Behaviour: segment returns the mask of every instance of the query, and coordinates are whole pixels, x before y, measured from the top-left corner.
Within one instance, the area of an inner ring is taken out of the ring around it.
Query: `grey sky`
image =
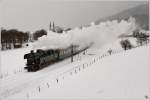
[[[11,29],[9,28],[14,28],[25,31],[34,31],[42,28],[47,29],[50,22],[50,21],[54,21],[56,25],[58,25],[64,27],[71,27],[71,28],[91,23],[91,22],[103,17],[111,15],[119,12],[125,9],[126,9],[145,3],[141,1],[93,1],[68,1],[42,0],[4,0],[0,3],[2,3],[2,15],[3,27],[6,28]]]

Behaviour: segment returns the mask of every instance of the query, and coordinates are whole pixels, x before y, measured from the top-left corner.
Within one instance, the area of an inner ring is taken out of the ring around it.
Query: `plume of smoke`
[[[58,34],[51,31],[48,31],[48,32],[47,36],[44,36],[38,39],[38,41],[34,43],[33,44],[34,49],[42,48],[43,49],[48,49],[53,48],[51,49],[60,48],[65,48],[71,45],[71,44],[78,45],[82,47],[82,46],[86,46],[92,43],[94,44],[93,46],[98,48],[108,43],[115,41],[118,37],[119,36],[123,34],[128,34],[133,32],[137,27],[135,18],[131,17],[126,21],[127,20],[121,20],[119,23],[117,20],[102,22],[100,24],[96,25],[92,22],[90,26],[88,27],[83,27],[82,29],[78,28],[76,28],[67,32],[63,32],[62,34]]]

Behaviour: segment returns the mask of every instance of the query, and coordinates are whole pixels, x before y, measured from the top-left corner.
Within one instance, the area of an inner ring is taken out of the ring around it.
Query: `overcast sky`
[[[126,9],[145,3],[146,2],[138,1],[90,1],[68,1],[60,0],[62,1],[56,0],[29,0],[3,0],[2,2],[1,0],[2,10],[2,15],[3,27],[8,29],[15,28],[24,31],[33,31],[44,28],[44,29],[48,29],[48,28],[50,21],[54,21],[56,25],[58,25],[64,27],[70,27],[72,28],[83,25],[90,24],[91,22],[103,17],[112,15]]]

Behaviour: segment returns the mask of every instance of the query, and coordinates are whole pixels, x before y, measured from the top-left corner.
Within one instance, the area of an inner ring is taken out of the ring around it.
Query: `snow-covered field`
[[[43,78],[44,79],[49,75],[53,76],[59,72],[61,72],[66,69],[74,67],[75,66],[69,67],[68,67],[69,65],[67,64],[71,64],[71,59],[69,58],[65,60],[50,66],[39,71],[34,73],[29,73],[24,70],[25,65],[26,61],[26,60],[23,59],[24,54],[30,52],[31,48],[21,48],[23,49],[18,49],[10,51],[7,51],[1,52],[1,66],[2,64],[1,71],[1,76],[2,76],[0,80],[1,81],[0,84],[1,89],[0,90],[0,97],[2,98],[9,97],[9,96],[19,92],[23,90],[33,86],[37,84],[36,83],[42,82]],[[76,64],[86,57],[90,57],[90,55],[83,55],[83,53],[82,53],[75,56],[74,57],[74,65]],[[90,49],[89,52],[90,54]],[[68,66],[65,66],[66,65]]]
[[[2,51],[1,54],[1,66],[2,64],[1,71],[1,77],[4,77],[5,74],[8,74],[9,77],[9,74],[15,74],[19,71],[23,71],[23,67],[25,66],[24,54],[30,52],[31,49],[29,48],[21,48],[23,49],[10,50],[6,51]]]
[[[124,34],[131,34],[136,28],[135,21],[132,17],[127,21],[123,20],[119,22],[117,20],[104,22],[97,25],[93,24],[89,27],[84,27],[81,29],[77,28],[67,33],[58,34],[48,31],[48,35],[42,37],[37,41],[28,45],[30,46],[19,49],[4,51],[1,52],[1,58],[0,89],[0,99],[20,99],[81,99],[139,99],[145,100],[147,96],[150,96],[150,70],[149,66],[150,66],[149,60],[150,58],[149,49],[150,45],[148,44],[144,46],[137,47],[136,39],[127,37],[128,39],[135,48],[125,51],[121,48],[120,41],[123,39],[118,39],[118,36]],[[62,48],[74,44],[80,45],[80,47],[89,45],[89,44],[93,43],[92,47],[86,50],[86,54],[84,56],[83,52],[73,57],[75,62],[71,63],[71,58],[66,59],[62,61],[49,66],[39,71],[35,72],[28,72],[24,70],[26,62],[23,58],[24,58],[24,54],[29,53],[31,49],[36,49],[41,48],[45,49],[54,48]],[[107,51],[111,49],[112,51],[112,56]]]
[[[113,46],[107,45],[103,49],[99,50],[95,49],[88,49],[86,55],[80,54],[75,56],[74,59],[75,60],[72,64],[70,61],[70,58],[65,60],[61,62],[34,73],[29,73],[23,70],[17,73],[12,74],[8,74],[8,76],[2,78],[1,81],[0,97],[7,99],[66,99],[140,99],[145,100],[145,96],[150,96],[150,85],[149,79],[150,79],[149,75],[150,71],[149,65],[150,65],[149,61],[150,57],[149,50],[149,45],[136,48],[126,51],[122,51],[122,50],[117,43],[116,46],[118,45],[118,48],[113,48],[114,53],[110,56],[107,52],[108,48]],[[6,51],[2,52],[1,58],[2,62],[8,70],[8,65],[12,67],[7,73],[13,73],[14,70],[20,68],[20,69],[24,67],[25,62],[22,58],[24,53],[31,51],[28,47],[23,49],[18,49],[17,52],[11,51]],[[15,54],[19,54],[15,57],[11,56]],[[3,62],[7,59],[9,63]],[[6,71],[2,66],[2,71]],[[17,65],[16,61],[20,61]],[[9,52],[9,57],[7,52]],[[13,66],[10,65],[13,64]]]
[[[51,86],[49,88],[43,83],[50,82],[49,78],[46,79],[45,82],[41,83],[41,92],[36,94],[29,92],[29,98],[36,99],[62,99],[60,98],[67,99],[114,99],[112,100],[120,99],[118,100],[124,99],[145,100],[145,96],[149,96],[150,94],[150,64],[149,60],[150,56],[149,47],[147,46],[143,46],[145,47],[141,47],[131,50],[110,56],[108,56],[103,59],[98,58],[102,56],[101,55],[97,55],[93,57],[95,60],[88,59],[88,65],[84,70],[81,66],[76,69],[77,72],[74,71],[76,70],[72,70],[73,75],[64,76],[63,80],[62,77],[58,77],[60,81],[59,82],[55,82],[52,84],[50,83]]]

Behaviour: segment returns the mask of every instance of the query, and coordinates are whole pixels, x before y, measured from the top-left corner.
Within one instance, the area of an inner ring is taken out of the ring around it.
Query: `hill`
[[[119,53],[115,53],[116,51],[112,50],[115,52],[110,56],[103,53],[105,52],[100,51],[94,52],[92,49],[87,51],[87,54],[91,53],[96,55],[86,55],[86,57],[81,59],[81,61],[68,64],[61,68],[52,71],[48,73],[43,76],[42,71],[37,73],[35,73],[37,78],[38,78],[38,83],[34,83],[30,81],[31,84],[34,84],[34,86],[27,89],[15,95],[9,96],[11,97],[6,98],[7,100],[14,99],[28,99],[32,100],[37,99],[91,99],[89,100],[98,99],[123,99],[144,100],[147,95],[149,98],[149,45],[150,47],[149,43],[148,45],[139,47],[126,51],[122,51]],[[117,45],[113,45],[115,50]],[[48,72],[48,68],[44,71]],[[26,87],[24,85],[20,87]],[[33,77],[28,77],[33,79]],[[101,58],[99,59],[96,58]],[[83,66],[84,63],[84,68]]]
[[[108,56],[92,64],[89,64],[89,67],[86,67],[85,70],[81,67],[79,72],[78,68],[75,69],[76,73],[72,70],[73,75],[68,74],[64,75],[64,79],[63,80],[60,76],[59,78],[59,82],[57,84],[55,81],[50,83],[50,88],[49,88],[45,85],[46,83],[51,81],[49,77],[41,83],[41,93],[40,93],[35,89],[29,91],[34,91],[29,93],[29,98],[32,99],[62,99],[91,99],[89,100],[96,99],[126,99],[145,100],[145,96],[148,95],[149,85],[149,69],[149,59],[148,61],[149,55],[149,50],[148,46],[144,46],[142,47],[141,47],[124,52],[110,56]],[[88,63],[92,62],[90,58]],[[15,99],[19,97],[17,94],[15,98]]]
[[[149,4],[145,4],[141,5],[134,7],[130,9],[125,10],[117,14],[107,17],[100,19],[99,19],[96,21],[94,22],[97,24],[103,21],[110,20],[114,20],[115,19],[119,20],[119,21],[123,19],[127,19],[131,16],[135,18],[137,22],[138,25],[142,28],[148,30],[149,28]]]

